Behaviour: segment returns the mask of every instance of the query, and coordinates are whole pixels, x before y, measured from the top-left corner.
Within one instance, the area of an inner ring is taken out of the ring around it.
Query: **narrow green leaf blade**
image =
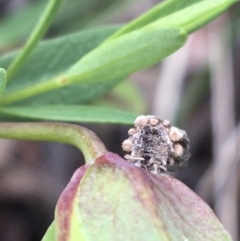
[[[106,42],[122,35],[143,27],[156,21],[165,26],[170,25],[179,27],[184,29],[189,33],[194,31],[206,24],[230,7],[233,4],[239,0],[216,0],[212,1],[206,0],[167,0],[158,4],[148,11],[121,28],[109,38]]]
[[[232,5],[238,1],[239,0],[222,0],[212,1],[204,0],[206,1],[201,1],[197,3],[183,9],[167,16],[149,25],[152,26],[157,26],[161,25],[166,26],[167,25],[177,26],[183,28],[186,32],[191,33],[195,31],[201,27],[205,25],[217,17],[226,10]]]
[[[5,118],[10,117],[20,117],[24,119],[40,120],[63,121],[75,122],[110,123],[129,124],[133,123],[134,119],[136,118],[137,114],[132,113],[105,107],[95,106],[88,106],[66,105],[44,105],[40,106],[30,105],[32,106],[4,107],[0,110],[0,114],[5,115]]]
[[[12,78],[19,70],[25,63],[28,58],[32,52],[46,32],[50,26],[56,15],[61,5],[62,0],[49,0],[48,4],[46,8],[30,36],[26,43],[20,52],[16,57],[7,70],[8,75],[8,79],[12,79]]]
[[[182,9],[194,4],[198,2],[204,0],[180,0],[182,1],[176,0],[169,0],[160,3],[156,5],[148,11],[138,17],[121,28],[106,40],[106,42],[122,35],[141,28],[151,23],[167,16]]]
[[[24,67],[13,77],[13,81],[8,83],[5,94],[7,95],[26,89],[31,86],[38,85],[66,71],[84,55],[96,47],[119,28],[118,26],[111,26],[92,30],[84,31],[55,39],[41,42],[32,54]],[[105,83],[99,84],[92,84],[90,90],[87,85],[69,85],[64,88],[30,98],[20,104],[28,103],[27,104],[37,103],[40,104],[56,103],[73,104],[85,102],[101,95],[117,84],[121,80],[115,80],[115,82],[107,85]],[[6,68],[12,61],[19,52],[14,52],[0,58],[0,66]]]
[[[57,241],[55,237],[55,225],[54,221],[53,221],[47,230],[44,236],[41,241]]]
[[[138,86],[136,86],[132,83],[128,81],[123,81],[113,89],[109,92],[100,98],[90,103],[93,104],[109,107],[120,109],[140,114],[145,113],[147,109],[147,105],[146,102],[142,96],[141,92],[138,88]]]
[[[26,38],[30,33],[36,23],[38,18],[43,10],[48,0],[43,0],[41,1],[32,1],[28,3],[25,4],[16,10],[10,13],[5,16],[0,21],[0,30],[1,34],[0,41],[0,49],[1,53],[4,49],[10,49],[14,46],[16,46]]]
[[[123,78],[135,72],[149,67],[157,63],[164,58],[168,56],[183,46],[187,38],[186,32],[180,28],[168,27],[145,27],[145,28],[138,30],[132,32],[100,46],[92,51],[73,66],[67,73],[66,79],[68,77],[70,82],[94,82],[109,81],[112,79]]]
[[[7,80],[7,75],[5,70],[1,68],[0,69],[0,98],[1,98],[4,92]]]
[[[104,91],[110,90],[109,86],[113,87],[117,83],[129,75],[137,71],[150,67],[177,50],[184,44],[187,38],[187,35],[185,31],[181,29],[173,27],[145,27],[145,28],[132,32],[103,45],[101,45],[86,55],[65,73],[49,81],[21,89],[18,91],[13,91],[1,100],[4,104],[13,102],[39,94],[58,89],[70,84],[79,84],[79,86],[85,85],[86,89],[79,93],[78,96],[82,96],[95,88],[102,91],[101,87],[105,85]],[[96,99],[96,95],[91,97]]]

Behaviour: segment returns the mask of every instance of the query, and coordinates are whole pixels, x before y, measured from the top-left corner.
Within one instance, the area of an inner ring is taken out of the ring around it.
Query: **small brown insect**
[[[154,116],[143,116],[143,115],[136,118],[135,122],[135,128],[131,128],[128,132],[129,138],[123,142],[123,150],[131,154],[125,155],[125,159],[130,162],[134,163],[136,165],[156,174],[168,171],[177,171],[180,167],[185,166],[190,156],[189,151],[189,140],[185,131],[171,125],[170,121],[160,119]]]

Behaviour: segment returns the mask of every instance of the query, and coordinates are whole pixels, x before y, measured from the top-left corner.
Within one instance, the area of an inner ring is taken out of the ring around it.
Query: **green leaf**
[[[10,13],[1,21],[0,22],[0,30],[1,34],[0,41],[0,51],[6,48],[11,48],[11,46],[16,45],[23,40],[28,36],[36,23],[38,18],[46,5],[48,0],[43,0],[41,1],[32,1],[29,3],[24,4],[24,6],[11,13]]]
[[[201,1],[188,7],[176,12],[150,24],[150,26],[168,25],[177,26],[182,28],[189,33],[191,33],[195,31],[201,27],[205,25],[214,19],[222,13],[232,5],[238,1],[239,0],[218,0],[213,1],[205,0],[206,1]]]
[[[186,32],[181,29],[172,27],[147,27],[142,29],[129,33],[106,44],[101,45],[85,56],[64,74],[60,76],[36,85],[10,93],[2,99],[2,103],[6,104],[52,90],[61,88],[64,86],[75,83],[80,85],[83,84],[87,84],[86,87],[85,92],[79,92],[81,95],[101,86],[101,83],[113,87],[116,81],[118,81],[135,72],[146,68],[152,66],[178,49],[184,44],[187,38]],[[96,96],[92,96],[93,100]],[[97,85],[92,85],[97,82]]]
[[[186,34],[182,29],[171,27],[146,27],[130,33],[116,39],[115,40],[102,45],[95,49],[85,56],[71,68],[66,74],[66,78],[70,78],[69,82],[84,82],[89,81],[93,82],[108,81],[112,79],[122,78],[137,71],[147,68],[157,63],[177,50],[184,44],[187,38]]]
[[[19,45],[30,33],[44,9],[48,1],[49,0],[42,0],[40,1],[28,1],[23,5],[5,16],[0,22],[0,31],[1,35],[0,40],[0,51],[6,49],[11,49],[11,48]],[[53,28],[54,36],[59,35],[64,35],[67,33],[72,33],[78,31],[82,28],[86,28],[86,24],[89,24],[89,22],[94,20],[96,16],[108,7],[112,2],[112,0],[97,0],[99,1],[92,0],[84,1],[68,0],[64,0],[61,8],[51,28]],[[103,26],[102,20],[98,25]],[[96,24],[93,26],[96,27]]]
[[[9,82],[6,89],[6,95],[32,86],[37,85],[54,77],[63,72],[65,72],[84,55],[96,47],[105,39],[118,29],[120,27],[112,26],[96,29],[98,30],[92,30],[84,31],[48,41],[42,41],[32,54],[24,67],[13,77],[13,81]],[[101,95],[114,86],[120,80],[116,80],[115,83],[92,84],[91,89],[89,89],[87,85],[80,85],[76,84],[67,86],[63,89],[56,90],[42,95],[31,98],[26,101],[29,104],[34,103],[43,104],[52,103],[66,103],[64,104],[85,102]],[[0,66],[6,68],[12,61],[19,52],[15,52],[0,58]]]
[[[110,241],[114,240],[123,241],[127,240],[136,241],[233,241],[209,206],[191,190],[185,185],[176,179],[166,174],[157,175],[136,166],[130,163],[113,153],[108,152],[96,159],[92,165],[84,166],[75,171],[72,179],[62,193],[56,205],[55,214],[56,234],[65,240],[72,241]]]
[[[53,241],[57,240],[55,238],[55,224],[53,221],[47,230],[44,236],[41,241]]]
[[[140,91],[136,85],[128,81],[123,81],[113,89],[99,99],[97,99],[90,104],[94,104],[109,107],[120,109],[140,114],[145,113],[147,109],[146,99],[142,96]]]
[[[106,40],[106,42],[122,35],[141,28],[155,21],[167,16],[184,8],[203,0],[180,0],[182,1],[176,0],[167,0],[159,3],[152,8],[138,17],[127,24],[120,29]]]
[[[10,119],[13,117],[20,117],[24,119],[37,120],[65,121],[74,122],[80,122],[109,123],[132,124],[137,115],[132,113],[114,109],[104,107],[96,106],[88,106],[66,105],[46,105],[38,106],[33,105],[27,106],[5,107],[1,108],[0,113],[4,115]]]
[[[50,26],[56,15],[61,5],[62,0],[49,0],[48,4],[46,8],[30,36],[23,48],[16,57],[7,70],[8,75],[8,79],[12,79],[12,78],[19,70],[25,63],[28,58],[38,43],[44,35]]]
[[[4,92],[7,80],[7,78],[6,71],[4,69],[0,68],[0,98],[1,98]]]
[[[114,1],[110,0],[97,0],[99,1],[93,0],[83,1],[69,0],[65,0],[64,4],[55,22],[55,25],[58,29],[58,34],[61,33],[66,34],[77,30],[78,31],[83,28],[84,29],[94,28],[102,26],[110,23],[113,19],[119,12],[123,11],[123,5],[130,4],[129,0]]]
[[[211,1],[207,0],[170,0],[162,2],[129,23],[123,27],[110,37],[106,42],[122,35],[143,27],[156,21],[159,20],[157,24],[177,26],[184,29],[189,33],[194,31],[209,22],[232,5],[239,0],[215,0]]]

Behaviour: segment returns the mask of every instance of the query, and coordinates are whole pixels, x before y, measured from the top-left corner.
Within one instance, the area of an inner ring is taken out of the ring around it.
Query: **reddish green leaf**
[[[155,175],[128,163],[117,155],[112,153],[108,153],[97,159],[93,165],[82,167],[76,171],[71,181],[62,194],[57,204],[56,213],[55,212],[57,240],[66,241],[110,241],[114,240],[121,241],[129,240],[134,241],[224,241],[232,240],[209,206],[202,200],[191,190],[182,183],[174,178],[167,175]]]

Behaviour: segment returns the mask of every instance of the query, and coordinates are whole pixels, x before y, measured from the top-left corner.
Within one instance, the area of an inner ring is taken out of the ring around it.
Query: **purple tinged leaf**
[[[156,175],[139,168],[127,162],[116,154],[111,153],[107,153],[96,160],[94,164],[82,167],[76,171],[73,177],[61,196],[57,204],[55,216],[58,241],[114,241],[130,240],[133,241],[182,241],[226,241],[231,239],[209,206],[202,200],[195,193],[182,183],[176,179],[164,174],[160,175]]]

